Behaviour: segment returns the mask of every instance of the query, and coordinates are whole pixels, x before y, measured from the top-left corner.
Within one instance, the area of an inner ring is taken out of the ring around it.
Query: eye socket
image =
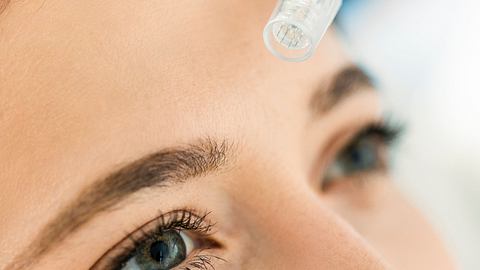
[[[367,173],[386,171],[387,167],[386,148],[397,140],[401,131],[401,127],[395,127],[390,124],[383,123],[381,124],[373,124],[362,130],[339,152],[331,164],[327,168],[322,183],[322,190],[326,190],[336,182],[348,179],[358,180],[360,175]]]
[[[165,214],[164,214],[148,222],[132,233],[127,236],[103,255],[90,270],[160,270],[179,269],[199,269],[203,265],[213,265],[213,259],[223,260],[216,256],[199,253],[202,251],[218,248],[222,245],[212,239],[211,230],[213,225],[206,220],[207,214],[197,216],[193,210],[176,210]]]

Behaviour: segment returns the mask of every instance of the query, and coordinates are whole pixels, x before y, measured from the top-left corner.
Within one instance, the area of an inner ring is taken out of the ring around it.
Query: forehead
[[[291,102],[302,99],[304,91],[289,91],[315,87],[319,80],[331,73],[345,60],[332,33],[325,39],[314,60],[300,64],[283,63],[270,55],[264,48],[261,33],[275,1],[244,0],[240,1],[100,1],[34,0],[13,2],[4,16],[0,56],[5,66],[0,96],[3,104],[4,125],[8,127],[13,138],[22,138],[31,134],[31,146],[45,145],[55,141],[56,145],[71,147],[70,143],[84,147],[81,141],[90,136],[91,131],[109,133],[101,136],[128,136],[127,130],[147,130],[152,124],[158,129],[177,126],[176,133],[193,134],[188,121],[208,124],[207,119],[215,119],[215,115],[224,117],[239,111],[251,110],[250,102],[265,103],[281,107],[282,101]],[[50,139],[42,142],[44,132]],[[178,121],[186,121],[187,125],[178,125]],[[152,123],[161,114],[162,120]]]
[[[4,192],[0,199],[0,208],[3,218],[0,238],[9,243],[22,244],[18,235],[10,233],[21,227],[23,238],[29,238],[50,215],[84,186],[121,161],[130,160],[156,149],[206,135],[225,137],[249,137],[249,132],[261,129],[268,130],[269,125],[282,118],[286,108],[298,108],[307,103],[306,98],[321,79],[331,74],[346,61],[332,33],[327,35],[313,61],[299,64],[284,63],[274,58],[264,48],[261,34],[275,1],[242,0],[234,1],[122,1],[103,1],[34,0],[12,2],[0,21],[0,61],[2,65],[0,72],[0,129],[3,130],[0,142],[0,187]]]

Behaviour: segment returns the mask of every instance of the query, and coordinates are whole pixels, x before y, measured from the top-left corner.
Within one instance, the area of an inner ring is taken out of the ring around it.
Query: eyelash
[[[199,215],[194,209],[178,209],[161,215],[143,225],[132,233],[126,235],[123,240],[106,253],[107,257],[103,256],[100,260],[105,267],[105,270],[112,270],[121,269],[122,265],[131,257],[137,247],[148,240],[154,237],[156,233],[172,230],[192,232],[196,234],[195,238],[209,246],[206,248],[194,250],[188,256],[186,260],[182,263],[181,270],[192,270],[197,269],[202,270],[215,269],[213,264],[215,260],[226,261],[220,257],[206,254],[202,254],[203,251],[219,247],[220,244],[209,238],[213,233],[212,230],[215,224],[210,223],[207,219],[209,212],[205,212]],[[95,265],[92,269],[97,269]],[[108,255],[113,251],[114,254]]]
[[[354,138],[351,142],[350,145],[354,143],[363,137],[374,137],[379,139],[380,143],[384,144],[385,146],[389,147],[395,144],[400,139],[403,132],[403,126],[399,124],[395,124],[390,121],[386,121],[384,122],[374,123],[361,130]]]

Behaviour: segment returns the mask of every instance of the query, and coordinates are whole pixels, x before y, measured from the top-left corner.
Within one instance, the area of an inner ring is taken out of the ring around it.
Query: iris
[[[144,243],[141,243],[134,254],[126,263],[122,270],[167,270],[177,266],[185,260],[187,255],[187,250],[185,242],[179,232],[175,230],[171,230],[159,233]]]
[[[379,161],[380,159],[378,155],[378,143],[368,139],[359,140],[356,144],[350,146],[343,152],[339,158],[339,162],[340,162],[344,170],[344,174],[347,175],[359,172],[365,171],[372,170],[378,167]]]

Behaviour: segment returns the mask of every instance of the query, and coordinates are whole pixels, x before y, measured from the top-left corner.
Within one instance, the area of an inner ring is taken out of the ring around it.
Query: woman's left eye
[[[391,127],[387,125],[372,125],[365,129],[355,136],[353,140],[336,156],[334,160],[327,169],[322,184],[322,188],[324,189],[328,188],[331,184],[340,179],[345,179],[359,174],[382,170],[386,169],[387,165],[385,151],[386,147],[392,142],[396,140],[400,131],[399,129]]]
[[[219,243],[212,239],[209,233],[212,225],[206,221],[206,215],[196,215],[192,210],[176,210],[163,215],[149,222],[122,240],[97,261],[91,270],[157,270],[182,269],[203,269],[207,266],[213,269],[213,259],[221,259],[215,256],[211,256],[194,251],[199,250],[203,251],[220,247]]]

